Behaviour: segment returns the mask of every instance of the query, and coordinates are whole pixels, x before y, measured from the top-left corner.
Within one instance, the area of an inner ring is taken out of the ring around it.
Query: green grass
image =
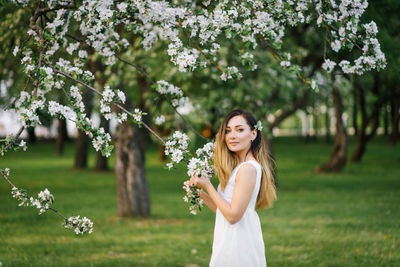
[[[10,188],[4,180],[0,181],[0,262],[5,266],[184,266],[190,263],[208,267],[211,251],[214,222],[214,214],[207,209],[196,216],[189,215],[186,204],[182,200],[184,193],[180,187],[185,179],[185,167],[181,166],[175,170],[167,171],[158,160],[156,147],[151,147],[147,154],[146,166],[151,196],[152,217],[146,219],[138,218],[117,218],[116,213],[116,187],[114,173],[100,173],[89,170],[78,171],[72,169],[74,148],[70,143],[62,157],[55,156],[53,144],[31,145],[27,152],[11,153],[0,159],[0,168],[10,167],[12,180],[18,187],[28,189],[31,196],[47,187],[54,195],[56,200],[54,207],[67,216],[80,215],[87,216],[95,222],[94,234],[86,236],[76,236],[72,231],[63,228],[61,218],[50,212],[38,216],[36,209],[18,207],[10,192]],[[274,145],[278,167],[279,183],[278,200],[272,209],[259,211],[263,232],[268,266],[400,266],[400,150],[388,147],[383,139],[374,139],[361,163],[347,165],[342,173],[313,175],[312,168],[326,160],[330,156],[331,146],[322,142],[307,144],[296,138],[277,138]],[[94,165],[94,153],[90,158],[90,166]]]

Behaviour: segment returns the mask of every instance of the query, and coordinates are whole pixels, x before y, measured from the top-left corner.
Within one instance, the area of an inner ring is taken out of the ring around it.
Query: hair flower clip
[[[260,131],[262,131],[263,127],[261,122],[262,121],[258,120],[256,125],[254,125],[254,128]]]

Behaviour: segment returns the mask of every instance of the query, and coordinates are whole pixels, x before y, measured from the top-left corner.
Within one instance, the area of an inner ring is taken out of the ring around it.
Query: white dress
[[[255,210],[256,203],[259,190],[262,173],[260,164],[254,160],[249,160],[238,165],[232,172],[225,190],[222,192],[219,184],[218,188],[218,192],[227,202],[231,202],[234,189],[236,173],[241,165],[250,163],[257,169],[257,179],[251,199],[245,212],[240,220],[234,224],[229,223],[217,207],[214,233],[214,237],[210,267],[267,267],[265,255],[265,250],[260,222],[258,215]]]

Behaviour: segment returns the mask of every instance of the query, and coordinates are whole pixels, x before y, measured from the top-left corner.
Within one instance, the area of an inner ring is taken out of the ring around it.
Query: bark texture
[[[32,144],[37,142],[37,138],[35,132],[35,128],[33,127],[29,127],[28,129],[27,127],[28,137],[29,143],[31,143]]]
[[[358,131],[357,138],[357,142],[350,159],[351,162],[357,162],[361,161],[364,154],[365,154],[368,141],[370,141],[375,134],[379,125],[379,112],[382,104],[382,100],[377,98],[373,105],[373,109],[369,116],[368,116],[367,112],[365,92],[361,86],[358,86],[358,95],[362,121],[361,126]],[[373,93],[377,96],[378,92],[378,88],[379,84],[376,77],[373,90]],[[371,126],[370,133],[367,133],[367,128],[369,125]]]
[[[140,128],[135,125],[130,125],[126,122],[119,125],[115,144],[116,148],[115,153],[115,171],[117,182],[118,207],[117,208],[119,216],[129,217],[130,216],[140,216],[145,217],[150,216],[150,200],[145,168],[145,150],[146,144],[149,138],[148,134],[144,127]],[[143,77],[137,75],[136,79],[138,86],[138,101],[136,106],[146,112],[144,104],[144,93],[148,90],[150,86]],[[149,125],[151,124],[151,118],[145,115],[142,120]],[[132,109],[132,103],[127,96],[127,104],[128,108]],[[123,89],[122,85],[118,88]]]
[[[68,142],[67,126],[65,118],[60,118],[58,119],[57,120],[57,129],[56,148],[56,154],[58,155],[62,155],[64,151],[64,145],[67,140]]]
[[[346,164],[347,158],[347,143],[348,143],[346,130],[342,119],[343,109],[342,99],[340,93],[337,88],[333,87],[332,92],[334,106],[335,110],[336,126],[336,133],[334,147],[329,161],[315,168],[314,172],[318,173],[323,172],[337,172],[341,171]]]
[[[391,102],[391,113],[392,125],[390,134],[389,143],[392,147],[393,146],[397,143],[399,136],[399,131],[400,111],[400,95],[395,96]]]
[[[127,123],[119,125],[117,133],[116,148],[115,153],[116,156],[115,171],[117,182],[118,204],[118,215],[123,217],[136,216],[141,216],[146,217],[150,215],[150,203],[148,186],[146,177],[146,173],[144,168],[145,164],[145,154],[146,138],[143,127],[139,129],[137,126],[131,126]]]

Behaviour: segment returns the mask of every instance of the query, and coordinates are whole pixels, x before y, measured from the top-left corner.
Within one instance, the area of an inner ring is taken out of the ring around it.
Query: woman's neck
[[[239,164],[246,161],[251,160],[255,160],[255,159],[252,153],[251,152],[246,154],[245,152],[243,153],[239,153],[241,154],[237,153],[237,154],[239,158]]]

